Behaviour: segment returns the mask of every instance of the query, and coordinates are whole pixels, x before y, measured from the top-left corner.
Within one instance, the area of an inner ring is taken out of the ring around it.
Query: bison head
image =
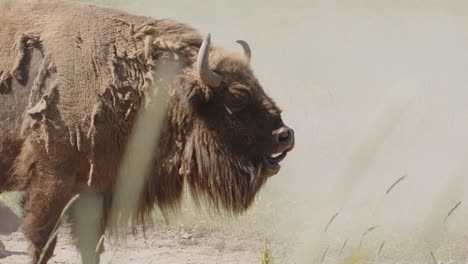
[[[197,202],[201,198],[205,198],[218,209],[223,208],[235,213],[241,212],[248,208],[259,189],[270,176],[277,174],[281,167],[280,163],[294,146],[294,131],[283,123],[280,110],[275,103],[265,92],[249,66],[250,58],[250,49],[245,41],[237,41],[244,47],[245,55],[226,51],[219,48],[210,48],[210,35],[207,35],[198,52],[197,61],[181,77],[175,90],[169,112],[170,127],[172,128],[170,138],[176,141],[178,146],[171,159],[177,166],[178,170],[177,174],[187,181]]]

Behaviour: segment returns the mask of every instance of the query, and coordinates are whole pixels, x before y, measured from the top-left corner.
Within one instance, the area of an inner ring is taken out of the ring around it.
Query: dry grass
[[[377,257],[380,257],[381,255],[386,242],[385,240],[383,241],[382,241],[379,247],[378,254],[377,252]]]
[[[346,239],[343,243],[341,247],[340,246],[339,255],[341,255],[342,254],[349,240],[350,239]]]
[[[327,246],[327,247],[322,255],[321,262],[322,264],[324,261],[326,256],[329,249],[329,246]]]
[[[327,224],[324,230],[325,233],[327,231],[329,227],[333,222],[339,214],[339,212],[338,212],[334,214]]]
[[[263,250],[261,263],[264,264],[271,264],[273,263],[272,258],[271,250],[268,245],[268,242],[267,237],[265,237],[264,242],[264,248]]]
[[[385,195],[387,195],[391,192],[394,187],[406,178],[406,175],[403,176],[399,178],[389,187],[385,193]]]
[[[373,226],[369,228],[362,234],[359,245],[359,248],[361,248],[365,237],[368,233],[380,227],[381,226]]]
[[[432,251],[430,253],[432,259],[434,263],[434,264],[438,264],[439,263],[435,257]]]
[[[448,213],[446,217],[444,218],[443,222],[445,223],[446,221],[453,213],[461,204],[463,202],[459,201]]]

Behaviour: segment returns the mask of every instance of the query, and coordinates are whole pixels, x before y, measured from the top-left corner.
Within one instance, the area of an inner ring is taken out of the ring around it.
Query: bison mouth
[[[281,168],[280,162],[286,157],[288,151],[282,151],[284,152],[267,154],[263,155],[263,169],[262,173],[264,177],[269,177],[274,175],[278,173]]]

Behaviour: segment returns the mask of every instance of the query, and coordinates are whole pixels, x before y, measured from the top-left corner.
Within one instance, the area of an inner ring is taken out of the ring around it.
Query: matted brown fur
[[[209,60],[212,69],[223,77],[223,85],[215,88],[206,86],[198,76],[195,62],[203,37],[194,29],[178,22],[131,15],[124,12],[78,3],[45,0],[41,1],[9,1],[0,6],[0,191],[23,190],[26,194],[22,230],[31,242],[33,261],[36,261],[62,209],[70,198],[77,193],[90,192],[102,195],[105,209],[104,215],[108,215],[119,168],[138,110],[142,111],[152,103],[149,95],[158,92],[166,92],[170,98],[169,105],[154,159],[154,167],[146,179],[138,211],[138,219],[144,219],[156,205],[163,210],[170,210],[180,202],[183,189],[186,182],[196,200],[205,200],[217,209],[222,208],[234,213],[240,213],[247,209],[266,180],[262,175],[262,158],[265,153],[274,153],[272,131],[283,126],[280,111],[264,91],[250,69],[249,62],[243,54],[230,52],[219,48],[211,48]],[[165,81],[160,67],[175,62],[180,65],[167,90],[161,89]],[[236,93],[241,90],[248,95],[241,111],[231,111],[238,105]],[[108,220],[103,219],[103,231]],[[48,253],[47,259],[52,255],[53,247]]]

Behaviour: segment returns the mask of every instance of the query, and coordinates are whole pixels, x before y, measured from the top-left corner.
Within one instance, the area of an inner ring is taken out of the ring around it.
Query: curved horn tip
[[[240,44],[242,47],[244,51],[244,55],[247,57],[249,62],[250,62],[251,58],[251,50],[249,45],[246,41],[242,40],[237,40],[236,43]]]

